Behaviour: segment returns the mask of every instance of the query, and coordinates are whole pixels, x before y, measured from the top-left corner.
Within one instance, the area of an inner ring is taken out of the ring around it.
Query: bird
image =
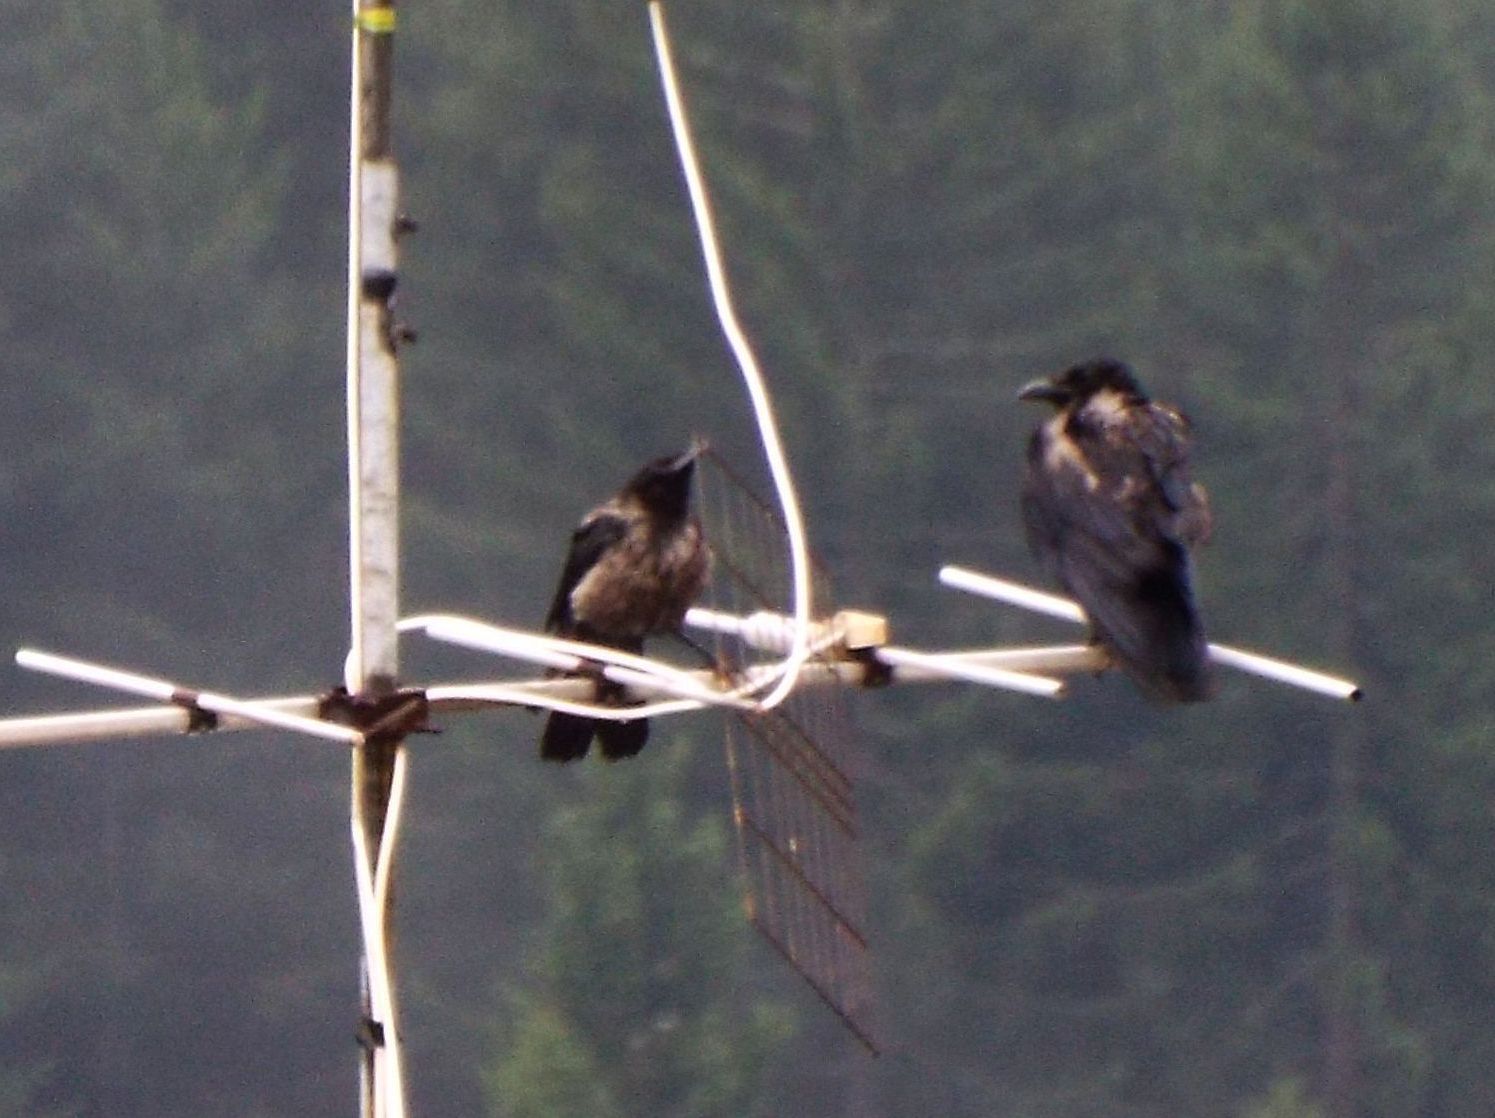
[[[1035,429],[1028,443],[1021,506],[1029,547],[1051,567],[1061,585],[1083,607],[1093,638],[1150,698],[1164,702],[1194,702],[1210,698],[1216,687],[1193,587],[1191,548],[1208,540],[1213,524],[1206,490],[1190,476],[1191,426],[1177,408],[1148,399],[1127,363],[1102,356],[1022,387],[1018,399],[1050,404],[1056,411]]]
[[[705,586],[711,560],[703,531],[690,506],[693,470],[706,445],[699,440],[683,453],[653,459],[640,468],[616,495],[587,513],[572,535],[555,595],[544,622],[546,633],[639,654],[647,636],[678,631],[688,610]],[[585,757],[595,736],[604,759],[615,760],[639,754],[648,739],[648,720],[614,721],[555,711],[549,715],[539,746],[542,759],[563,763]],[[616,698],[620,689],[599,683],[599,699]]]

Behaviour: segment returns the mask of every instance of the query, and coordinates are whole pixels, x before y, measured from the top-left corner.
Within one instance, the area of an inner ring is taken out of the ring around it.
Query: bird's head
[[[668,517],[684,517],[689,505],[690,489],[696,461],[707,448],[707,443],[696,439],[686,451],[676,455],[657,458],[645,464],[628,483],[624,491],[635,498],[650,512]]]
[[[1144,393],[1128,366],[1119,360],[1108,358],[1100,358],[1073,366],[1051,377],[1032,382],[1021,389],[1017,399],[1045,402],[1059,409],[1075,405],[1081,405],[1101,391],[1111,390],[1132,399],[1145,399]]]

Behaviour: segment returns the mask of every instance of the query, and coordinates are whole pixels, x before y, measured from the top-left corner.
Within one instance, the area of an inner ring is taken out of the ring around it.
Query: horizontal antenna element
[[[302,716],[261,704],[236,699],[216,693],[185,688],[172,683],[76,659],[29,649],[20,649],[14,658],[19,666],[48,674],[90,683],[188,708],[237,717],[269,727],[289,730],[351,745],[361,744],[365,738],[358,730],[340,724]]]
[[[1210,643],[1208,649],[1211,660],[1224,666],[1337,699],[1357,702],[1364,695],[1358,684],[1289,662],[1225,645]],[[939,571],[939,578],[942,584],[1072,622],[1082,623],[1086,620],[1083,610],[1073,601],[1019,584],[955,566],[946,566]]]

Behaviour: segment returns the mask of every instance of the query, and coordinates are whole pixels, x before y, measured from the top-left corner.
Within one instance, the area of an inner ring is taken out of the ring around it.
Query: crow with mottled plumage
[[[588,513],[574,532],[554,599],[544,622],[547,633],[639,654],[648,635],[678,631],[686,612],[704,587],[710,561],[701,526],[689,509],[694,465],[704,446],[699,443],[682,454],[653,460],[641,468],[616,496]],[[595,735],[603,757],[611,761],[638,754],[648,737],[648,720],[614,721],[552,711],[541,739],[540,754],[545,760],[563,762],[584,757]],[[618,689],[600,683],[599,698],[615,698]]]
[[[1096,640],[1149,697],[1165,701],[1197,701],[1209,698],[1215,688],[1208,651],[1193,592],[1190,549],[1209,536],[1211,521],[1205,490],[1191,480],[1188,460],[1192,442],[1188,420],[1175,408],[1149,400],[1125,363],[1099,358],[1024,387],[1018,398],[1052,404],[1056,413],[1034,431],[1028,446],[1022,510],[1030,547],[1052,567],[1060,583],[1084,610]]]

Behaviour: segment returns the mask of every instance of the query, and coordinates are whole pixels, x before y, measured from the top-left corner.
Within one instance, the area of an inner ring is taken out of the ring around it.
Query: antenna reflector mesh
[[[771,712],[725,714],[725,743],[747,918],[868,1050],[876,1052],[869,944],[864,933],[867,903],[855,793],[857,746],[844,684],[799,688]],[[710,595],[712,608],[745,616],[761,610],[784,611],[791,597],[787,537],[777,510],[759,498],[716,454],[707,452],[699,475],[700,505],[714,559]],[[717,635],[718,661],[736,671],[775,660],[737,637]],[[825,570],[815,562],[814,601],[821,618],[833,612]]]

